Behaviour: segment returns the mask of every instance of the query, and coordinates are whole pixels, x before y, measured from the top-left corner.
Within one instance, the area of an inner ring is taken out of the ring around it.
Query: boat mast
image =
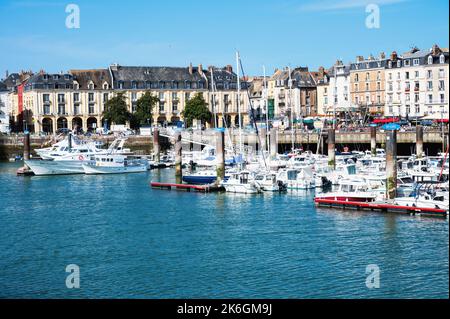
[[[264,65],[263,68],[263,76],[264,94],[263,98],[266,114],[266,136],[264,137],[266,140],[266,148],[268,152],[269,150],[269,143],[268,139],[269,129],[269,124],[268,111],[269,113],[268,106],[268,97],[267,90],[266,73],[266,69]]]
[[[242,122],[240,104],[240,72],[239,57],[239,53],[237,50],[236,54],[236,58],[237,76],[237,107],[238,111],[239,129],[239,147],[241,157],[243,153],[242,136],[242,130],[241,125],[242,127]]]
[[[212,100],[212,107],[214,119],[214,127],[216,128],[218,125],[217,119],[217,115],[215,99],[214,81],[214,71],[212,66],[211,68],[211,82]]]
[[[294,114],[292,104],[291,93],[292,95],[292,86],[291,71],[290,66],[288,66],[289,78],[288,76],[289,92],[289,108],[291,112],[291,134],[292,146],[292,150],[293,152],[295,147],[294,136]]]

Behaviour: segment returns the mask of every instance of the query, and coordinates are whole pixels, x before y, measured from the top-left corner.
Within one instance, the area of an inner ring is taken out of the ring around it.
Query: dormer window
[[[404,61],[404,65],[406,66],[410,66],[410,60],[408,59]]]
[[[132,89],[137,89],[137,82],[133,81],[132,84]]]
[[[88,87],[89,90],[94,90],[94,84],[91,80],[91,82],[89,82]]]
[[[428,58],[428,64],[433,64],[433,57],[430,55]]]
[[[413,64],[414,66],[418,66],[419,64],[419,59],[413,59]]]
[[[56,80],[60,79],[59,78],[59,75],[53,75],[53,79]]]
[[[388,63],[388,67],[391,68],[392,68],[392,61],[389,61]]]
[[[103,90],[108,90],[109,88],[108,82],[107,84],[106,81],[103,85]]]
[[[397,62],[397,68],[400,68],[401,66],[401,62],[399,59]]]
[[[43,77],[44,80],[48,80],[49,78],[48,74],[44,74]],[[15,81],[14,80],[14,82],[15,82]]]
[[[79,90],[79,86],[78,82],[74,82],[73,86],[74,90]]]
[[[65,80],[70,80],[70,76],[71,75],[67,74],[64,76]]]
[[[442,54],[441,54],[439,59],[440,63],[440,64],[444,64],[445,62],[445,56]]]

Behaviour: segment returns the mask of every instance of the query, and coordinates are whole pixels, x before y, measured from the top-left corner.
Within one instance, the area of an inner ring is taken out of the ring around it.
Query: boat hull
[[[113,167],[102,166],[86,165],[86,164],[82,166],[83,169],[85,174],[89,175],[106,174],[116,174],[137,173],[145,172],[148,170],[147,169],[146,165],[133,166]]]
[[[55,175],[65,175],[80,174],[84,174],[84,171],[82,165],[88,161],[83,161],[71,160],[65,161],[43,160],[26,160],[25,163],[33,172],[36,176]]]

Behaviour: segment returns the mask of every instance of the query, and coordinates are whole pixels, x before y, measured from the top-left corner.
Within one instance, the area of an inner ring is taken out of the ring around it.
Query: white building
[[[9,124],[10,111],[11,113],[9,102],[9,92],[6,87],[5,83],[0,82],[0,133],[9,133],[10,129]]]
[[[449,55],[448,50],[442,49],[435,45],[429,50],[419,50],[415,48],[398,58],[394,51],[386,65],[386,97],[385,116],[400,116],[406,118],[420,118],[424,117],[432,119],[449,118],[448,104],[449,88]]]

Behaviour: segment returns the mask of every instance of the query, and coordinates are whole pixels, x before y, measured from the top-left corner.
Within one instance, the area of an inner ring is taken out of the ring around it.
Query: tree
[[[203,123],[208,122],[212,119],[212,114],[207,107],[208,105],[204,99],[202,93],[198,93],[187,102],[185,108],[182,113],[187,127],[191,126],[194,119],[199,120]]]
[[[116,94],[118,95],[108,100],[105,104],[105,109],[103,113],[104,119],[111,123],[117,124],[119,125],[124,124],[131,119],[131,114],[128,109],[125,99],[126,97],[121,93]]]
[[[150,92],[145,92],[145,94],[138,99],[137,102],[136,107],[136,111],[133,115],[135,124],[138,126],[140,126],[149,122],[151,123],[152,121],[152,113],[153,109],[159,101],[159,99],[151,94]]]

